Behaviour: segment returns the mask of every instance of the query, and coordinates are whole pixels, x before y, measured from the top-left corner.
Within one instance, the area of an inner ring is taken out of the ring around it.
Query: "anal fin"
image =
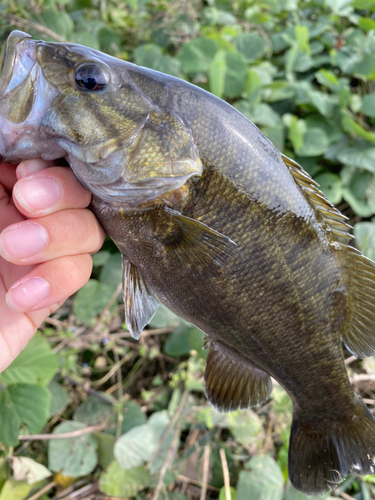
[[[159,305],[159,301],[138,270],[127,258],[123,256],[123,296],[125,307],[125,319],[127,327],[133,338],[138,340],[143,329],[151,320],[155,313]]]
[[[219,411],[226,412],[253,407],[268,399],[272,390],[272,382],[270,377],[267,373],[251,364],[251,362],[245,361],[242,358],[218,343],[211,343],[206,365],[205,376],[205,390],[207,398],[211,405]]]

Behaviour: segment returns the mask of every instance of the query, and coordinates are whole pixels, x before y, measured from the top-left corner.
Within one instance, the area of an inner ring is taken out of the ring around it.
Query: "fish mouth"
[[[40,136],[39,126],[43,117],[57,93],[57,91],[43,76],[40,66],[37,61],[36,47],[38,42],[32,39],[29,34],[18,31],[13,31],[8,38],[5,62],[0,80],[0,161],[15,162],[34,157],[43,156],[44,150],[43,142]]]

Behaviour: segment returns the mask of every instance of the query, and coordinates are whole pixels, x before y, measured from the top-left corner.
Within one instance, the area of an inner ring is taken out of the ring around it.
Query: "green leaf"
[[[230,98],[234,98],[240,96],[244,90],[247,78],[247,73],[248,69],[246,61],[242,55],[237,52],[232,53],[226,53],[226,65],[227,69],[226,73],[225,82],[224,95]]]
[[[60,384],[53,380],[47,387],[51,395],[50,416],[51,417],[62,412],[66,406],[68,402],[68,395],[64,388]]]
[[[199,73],[203,73],[207,72],[217,50],[217,44],[212,40],[205,38],[197,38],[183,45],[179,57],[181,64],[182,71],[187,74]]]
[[[323,69],[322,69],[315,73],[315,76],[319,83],[333,91],[338,90],[339,86],[340,88],[340,83],[338,79],[335,74],[331,71]]]
[[[24,500],[27,498],[33,487],[33,485],[29,485],[26,481],[17,481],[13,478],[9,478],[5,483],[1,491],[0,496],[0,500]]]
[[[189,337],[189,332],[193,327],[182,323],[171,333],[169,335],[163,347],[163,352],[169,356],[181,356],[189,353],[193,348],[190,342]]]
[[[160,305],[155,315],[150,322],[150,326],[157,329],[162,328],[169,326],[176,326],[183,321],[171,311],[164,305]]]
[[[274,102],[294,97],[295,93],[294,88],[286,81],[275,81],[263,89],[263,95],[264,99],[268,102]]]
[[[77,421],[82,422],[89,426],[96,425],[100,423],[111,414],[112,410],[112,405],[106,403],[97,397],[93,395],[89,395],[86,401],[80,404],[75,411],[73,419]],[[103,397],[106,397],[105,393],[102,393]],[[109,403],[112,401],[108,398]]]
[[[13,457],[12,459],[13,477],[18,481],[26,481],[30,485],[37,483],[48,477],[52,474],[45,466],[28,457]]]
[[[73,312],[79,322],[86,323],[93,323],[97,315],[98,315],[102,312],[106,305],[112,297],[116,287],[102,283],[97,280],[91,279],[86,285],[77,292],[73,306]]]
[[[0,457],[0,492],[2,489],[4,484],[8,478],[11,474],[10,466],[9,461],[6,457]],[[1,499],[1,494],[0,497]]]
[[[316,182],[320,185],[320,189],[326,196],[329,201],[333,204],[337,204],[341,201],[343,189],[342,188],[342,182],[340,176],[336,174],[329,172],[324,173],[320,174],[315,177]]]
[[[114,448],[114,456],[119,465],[124,469],[130,469],[141,465],[151,459],[158,448],[159,442],[159,434],[154,426],[148,424],[144,424],[133,428],[118,439]]]
[[[58,368],[58,363],[57,356],[53,354],[49,344],[42,336],[36,335],[31,339],[26,347],[6,370],[1,374],[0,379],[7,384],[15,384],[19,383],[30,384],[48,385],[56,373]]]
[[[351,146],[347,147],[343,147],[338,150],[336,157],[338,160],[346,165],[354,167],[361,168],[368,170],[371,172],[375,172],[375,147],[369,145],[365,143],[359,142]]]
[[[265,39],[257,33],[252,33],[248,34],[240,35],[234,38],[232,42],[237,51],[240,52],[248,63],[261,59],[265,52],[266,46]]]
[[[292,143],[295,150],[297,150],[302,147],[303,143],[304,136],[306,132],[306,125],[304,120],[300,120],[295,116],[288,113],[283,116],[283,121],[288,128],[288,136]]]
[[[348,133],[354,136],[360,137],[370,142],[375,143],[375,134],[368,131],[352,118],[345,113],[342,118],[342,125],[344,130]]]
[[[209,67],[209,76],[210,92],[221,98],[223,96],[225,85],[225,78],[227,69],[226,62],[226,54],[224,50],[219,50],[215,55]]]
[[[290,482],[289,481],[285,496],[285,500],[325,500],[329,498],[334,498],[329,496],[329,494],[318,495],[306,495],[303,493],[297,490],[292,486]]]
[[[0,392],[0,442],[6,446],[15,446],[18,442],[18,434],[33,434],[37,433],[43,428],[49,417],[50,397],[49,391],[44,387],[38,385],[20,384],[8,386]]]
[[[126,470],[122,469],[117,462],[113,461],[109,466],[107,471],[102,473],[99,480],[99,487],[102,493],[112,497],[121,498],[126,498],[133,497],[139,491],[147,487],[150,481],[150,477],[148,472],[145,467],[137,467]]]
[[[230,492],[230,496],[231,500],[238,500],[237,493],[236,489],[232,487],[229,488]],[[222,487],[220,490],[219,496],[219,500],[227,500],[226,492],[225,487]]]
[[[88,433],[72,438],[53,439],[49,441],[48,450],[49,469],[55,472],[59,472],[65,476],[78,477],[90,474],[95,468],[98,462],[97,451],[97,439],[91,434]],[[86,428],[86,424],[80,422],[70,421],[65,421],[53,429],[53,434],[62,434]]]
[[[322,92],[316,91],[312,91],[308,93],[311,104],[318,109],[318,110],[323,116],[328,117],[332,116],[336,106],[338,105],[338,97],[326,94]]]
[[[372,19],[365,17],[361,17],[358,21],[358,25],[362,30],[366,32],[375,29],[375,21]]]
[[[98,40],[92,33],[88,32],[77,32],[75,33],[74,33],[69,37],[71,42],[79,44],[90,47],[94,49],[99,50],[100,49],[100,45]]]
[[[229,414],[228,416],[230,423],[230,430],[237,442],[246,447],[253,443],[262,428],[262,425],[260,420],[256,413],[250,410],[244,411],[237,411]]]
[[[370,172],[364,171],[357,171],[346,166],[341,172],[341,176],[343,183],[343,196],[357,214],[363,217],[368,217],[375,214],[375,181],[374,177]]]
[[[249,103],[254,104],[260,99],[262,83],[261,77],[259,76],[258,72],[250,68],[248,71],[245,87],[245,91],[247,94],[247,99]]]
[[[284,478],[281,470],[272,457],[268,456],[255,456],[246,465],[247,468],[251,468],[252,472],[240,471],[239,480],[237,486],[237,496],[238,500],[281,500],[283,495],[284,487]]]
[[[115,287],[117,287],[120,282],[121,284],[122,276],[122,255],[118,252],[112,254],[105,263],[101,271],[99,279],[100,283],[101,283]]]
[[[375,93],[370,93],[372,94],[365,95],[362,102],[362,112],[367,116],[375,118]]]
[[[310,37],[309,30],[307,26],[300,25],[296,25],[294,28],[295,37],[297,42],[297,44],[299,51],[304,52],[309,55],[310,54],[309,37]]]
[[[359,222],[354,225],[353,233],[356,239],[355,244],[361,251],[365,255],[370,259],[375,260],[375,222]]]
[[[295,149],[296,153],[300,156],[318,156],[324,153],[329,145],[329,141],[327,135],[323,129],[319,128],[309,128],[303,136],[303,142],[301,146]]]
[[[43,22],[45,26],[49,29],[67,40],[71,37],[74,29],[74,24],[71,17],[66,12],[49,9],[47,9],[41,16]]]
[[[352,7],[353,7],[360,10],[368,10],[366,9],[374,10],[375,8],[375,0],[353,0],[351,3]]]
[[[116,440],[115,436],[107,433],[101,432],[94,433],[98,443],[98,457],[99,465],[104,469],[106,469],[114,459],[114,445]]]

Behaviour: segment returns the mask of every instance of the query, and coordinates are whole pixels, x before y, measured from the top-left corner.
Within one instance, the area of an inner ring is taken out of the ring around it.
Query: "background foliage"
[[[274,389],[271,401],[257,410],[220,415],[205,403],[202,380],[206,354],[201,333],[162,308],[138,343],[133,342],[125,327],[120,296],[121,258],[110,240],[95,257],[93,278],[45,324],[42,332],[0,377],[0,500],[110,498],[162,499],[303,500],[307,498],[290,487],[287,478],[287,453],[291,416],[291,402],[278,385]],[[186,79],[227,100],[261,128],[280,150],[297,160],[318,182],[330,201],[338,206],[355,226],[356,243],[367,256],[375,259],[375,91],[375,0],[206,0],[96,0],[0,0],[0,59],[4,57],[6,37],[14,27],[41,39],[82,43],[136,63]],[[350,357],[347,362],[352,382],[373,411],[375,401],[374,360],[357,361]],[[375,497],[375,477],[349,478],[332,495],[347,499],[368,500]],[[224,476],[229,470],[231,486],[225,493]],[[30,437],[43,431],[48,436]],[[70,439],[59,436],[69,432]]]

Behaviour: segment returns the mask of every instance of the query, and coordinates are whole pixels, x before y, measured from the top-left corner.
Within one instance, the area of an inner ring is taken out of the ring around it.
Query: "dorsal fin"
[[[228,350],[222,343],[210,343],[210,348],[207,360],[205,374],[205,390],[207,398],[211,405],[219,411],[226,412],[253,407],[268,399],[272,390],[272,382],[270,376],[262,370],[254,366],[251,362]]]
[[[308,201],[324,220],[333,239],[338,242],[348,244],[354,237],[348,232],[353,228],[345,222],[349,218],[346,217],[330,203],[323,193],[318,189],[319,185],[311,178],[309,174],[305,172],[301,166],[293,160],[283,155],[282,158],[292,175],[294,179],[303,191]]]

